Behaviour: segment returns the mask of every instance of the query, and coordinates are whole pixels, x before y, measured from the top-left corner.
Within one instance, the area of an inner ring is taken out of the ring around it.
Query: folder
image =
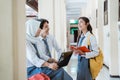
[[[66,51],[68,52],[63,52],[60,57],[58,63],[59,68],[69,65],[68,64],[72,55],[73,51]]]
[[[71,46],[70,48],[73,50],[80,50],[84,52],[90,52],[90,50],[85,46],[77,47]]]

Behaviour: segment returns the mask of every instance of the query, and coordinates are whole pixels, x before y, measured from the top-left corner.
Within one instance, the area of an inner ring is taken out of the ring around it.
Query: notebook
[[[80,50],[84,52],[90,52],[90,50],[85,46],[77,47],[71,46],[71,49],[74,50]]]

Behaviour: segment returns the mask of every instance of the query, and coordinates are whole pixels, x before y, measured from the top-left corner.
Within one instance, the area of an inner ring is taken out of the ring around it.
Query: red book
[[[89,52],[91,51],[87,48],[86,47],[86,46],[77,47],[71,46],[70,48],[73,50],[80,50],[84,52]]]

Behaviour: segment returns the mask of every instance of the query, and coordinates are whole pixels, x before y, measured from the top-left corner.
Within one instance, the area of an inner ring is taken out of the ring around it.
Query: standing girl
[[[91,27],[89,19],[86,17],[80,17],[79,20],[78,29],[79,27],[80,34],[78,38],[78,46],[77,44],[78,47],[82,46],[86,46],[89,50],[90,49],[91,52],[83,52],[80,50],[74,50],[74,53],[79,54],[78,57],[78,67],[77,76],[77,80],[92,80],[92,78],[89,66],[89,59],[92,58],[97,57],[95,56],[99,55],[99,51],[96,39],[92,32],[92,27]],[[90,45],[89,47],[87,43],[89,42],[88,41],[88,37],[90,36]]]

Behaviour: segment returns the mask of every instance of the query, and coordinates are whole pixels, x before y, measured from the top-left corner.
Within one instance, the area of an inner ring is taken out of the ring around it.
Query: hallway
[[[39,19],[44,18],[48,20],[49,22],[50,30],[50,34],[52,34],[56,39],[58,43],[58,44],[63,52],[68,51],[69,47],[72,46],[76,46],[77,44],[77,38],[79,34],[78,27],[78,18],[82,16],[88,17],[90,21],[89,23],[92,25],[94,35],[96,36],[98,46],[102,49],[104,56],[104,63],[108,68],[104,66],[97,78],[97,80],[120,80],[120,0],[0,0],[0,80],[27,80],[26,75],[27,75],[26,70],[26,27],[25,22],[30,19]],[[77,56],[73,55],[68,66],[64,68],[74,79],[75,80],[77,73],[76,74],[77,68]],[[53,58],[57,59],[59,57],[56,54],[55,50],[52,50],[52,54],[51,54]],[[109,76],[111,75],[112,77]]]

